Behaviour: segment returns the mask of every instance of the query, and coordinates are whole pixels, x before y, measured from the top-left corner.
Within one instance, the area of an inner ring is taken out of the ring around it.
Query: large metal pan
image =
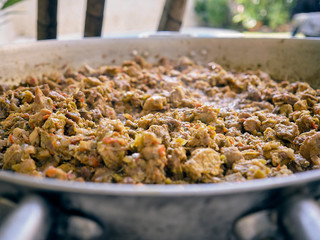
[[[313,219],[319,218],[320,212],[314,200],[320,196],[320,170],[315,170],[288,177],[249,181],[244,183],[237,183],[181,185],[129,185],[68,182],[51,179],[42,179],[6,172],[0,172],[0,210],[20,204],[8,220],[4,222],[0,231],[0,239],[31,239],[37,236],[42,237],[52,222],[50,233],[52,239],[70,234],[70,239],[100,238],[119,239],[228,239],[232,238],[249,239],[269,236],[279,239],[284,239],[283,232],[292,239],[318,239],[320,232],[320,222]],[[62,42],[52,41],[5,46],[0,47],[0,82],[12,84],[29,75],[37,75],[65,68],[66,65],[77,68],[84,64],[95,66],[106,64],[119,63],[135,54],[147,55],[150,61],[161,56],[175,58],[186,55],[202,63],[214,61],[229,69],[241,70],[258,68],[270,73],[274,79],[294,81],[299,80],[308,82],[315,87],[320,87],[320,41],[313,39],[272,39],[198,38],[186,36],[166,37],[150,36],[141,38],[95,39]]]

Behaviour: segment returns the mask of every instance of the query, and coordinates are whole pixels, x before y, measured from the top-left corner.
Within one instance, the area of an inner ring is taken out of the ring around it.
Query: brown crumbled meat
[[[4,155],[3,165],[3,169],[9,169],[14,165],[21,162],[22,158],[22,151],[21,146],[17,145],[18,144],[13,144],[13,145],[9,147],[6,151]]]
[[[260,150],[248,149],[246,149],[241,152],[241,153],[244,158],[244,159],[249,160],[255,159],[261,157],[262,157],[261,154]]]
[[[35,112],[40,111],[42,109],[46,109],[51,110],[53,107],[53,100],[50,98],[45,96],[42,91],[39,87],[36,87],[35,90],[35,96],[34,100],[33,107],[32,107]]]
[[[307,114],[301,114],[300,116],[295,122],[299,129],[300,133],[309,132],[309,131],[314,129],[318,129],[318,124],[315,123],[319,121],[318,120]]]
[[[318,103],[313,106],[313,110],[314,114],[320,114],[320,103]]]
[[[213,128],[208,128],[204,126],[200,125],[201,126],[195,125],[198,126],[194,129],[192,129],[192,135],[185,146],[193,148],[202,147],[208,147],[215,148],[216,145],[214,139],[215,132],[214,132]]]
[[[243,175],[239,172],[235,173],[233,173],[225,176],[226,183],[227,182],[241,182],[246,181],[246,178],[242,176]]]
[[[286,165],[284,165],[280,167],[273,167],[268,175],[268,177],[279,177],[288,176],[294,173],[289,169],[288,168]]]
[[[257,101],[261,100],[261,93],[258,89],[251,85],[248,88],[248,94],[247,98],[253,100],[253,101]]]
[[[173,106],[178,107],[182,105],[182,101],[185,97],[185,93],[183,88],[182,87],[178,87],[176,88],[170,93],[169,100],[170,102]]]
[[[262,121],[262,123],[260,127],[260,131],[263,132],[268,128],[269,128],[273,129],[277,123],[277,120],[271,117],[269,118],[268,118]]]
[[[243,125],[245,130],[253,134],[256,133],[257,133],[257,130],[258,132],[261,125],[261,123],[259,119],[257,118],[259,117],[254,116],[249,118],[248,118],[244,121]]]
[[[240,114],[239,112],[238,118],[241,119],[246,119],[252,117],[252,114],[251,114],[247,112],[241,112]]]
[[[281,105],[279,110],[280,114],[282,114],[286,116],[287,118],[293,111],[293,109],[291,105],[289,104],[284,104],[282,105]]]
[[[150,126],[149,130],[154,133],[157,137],[161,139],[163,144],[166,146],[168,146],[170,144],[171,138],[166,125],[162,126],[157,125],[154,125]]]
[[[144,181],[147,183],[160,183],[164,181],[166,177],[165,176],[164,168],[167,164],[166,150],[165,146],[161,144],[161,139],[157,138],[155,134],[151,132],[146,131],[136,137],[134,144],[137,147],[141,157],[140,161],[145,161],[145,172],[144,170],[145,177]]]
[[[30,158],[29,158],[27,159],[26,159],[22,162],[19,164],[13,165],[12,168],[14,171],[19,173],[32,175],[37,176],[40,174],[36,171],[36,165],[34,160]]]
[[[266,178],[270,172],[270,168],[266,166],[266,160],[262,159],[255,159],[251,160],[243,160],[233,164],[232,169],[234,172],[239,173],[247,179],[255,179]]]
[[[194,117],[194,121],[199,120],[203,122],[204,123],[209,124],[213,122],[216,122],[217,118],[217,110],[212,107],[206,106],[205,106],[200,109],[198,109],[195,113]]]
[[[154,95],[156,96],[152,96],[146,100],[143,106],[143,109],[149,111],[160,110],[164,109],[164,108],[166,104],[166,99],[165,97]]]
[[[287,165],[287,164],[295,159],[294,150],[283,146],[278,142],[273,141],[268,143],[263,146],[263,156],[271,160],[273,166],[283,165]]]
[[[307,132],[301,134],[294,139],[293,143],[295,146],[295,151],[299,151],[299,149],[303,142],[308,138],[314,135],[315,133],[316,135],[316,131],[314,130]]]
[[[38,146],[40,142],[40,138],[39,133],[40,135],[40,131],[39,127],[36,127],[31,133],[29,136],[29,141],[31,145]]]
[[[291,168],[293,172],[299,172],[306,171],[310,165],[310,161],[309,161],[303,157],[302,158],[301,154],[296,154],[294,159],[289,166],[290,170]]]
[[[104,182],[111,183],[113,178],[113,171],[109,169],[105,168],[97,168],[91,180],[94,182]]]
[[[303,142],[300,147],[300,154],[305,158],[310,161],[312,161],[313,164],[320,165],[320,156],[319,158],[320,152],[320,132],[318,132],[311,136],[308,136]]]
[[[241,153],[238,148],[234,147],[227,147],[222,149],[222,153],[224,156],[224,162],[228,165],[226,166],[232,167],[233,163],[237,162],[244,159],[243,155]]]
[[[267,128],[263,133],[264,137],[264,141],[268,142],[273,141],[277,139],[275,130],[274,130],[271,128]]]
[[[275,95],[274,95],[272,99],[273,103],[278,105],[279,104],[284,103],[288,104],[293,105],[300,100],[299,99],[299,98],[291,93],[285,92],[283,93],[279,93]]]
[[[273,129],[277,123],[277,119],[272,117],[272,116],[269,117],[268,115],[268,118],[262,120],[261,126],[260,127],[260,131],[263,132],[268,128],[272,128]]]
[[[209,178],[220,174],[221,170],[222,171],[220,167],[222,163],[219,153],[218,153],[212,149],[208,148],[200,148],[192,152],[191,158],[185,162],[184,166],[183,166],[186,173],[190,178],[196,181],[199,180],[204,177]]]
[[[301,100],[297,101],[294,105],[294,110],[297,111],[306,110],[308,109],[308,105],[306,100]]]
[[[48,166],[48,170],[47,168],[44,173],[45,173],[45,176],[52,178],[56,178],[62,180],[67,180],[67,173],[64,171],[58,168],[57,168],[50,166],[49,168]]]
[[[114,170],[121,166],[121,161],[125,154],[127,147],[127,143],[125,139],[118,137],[104,137],[102,140],[97,143],[97,150],[99,154],[102,158],[106,166],[111,169]]]
[[[299,131],[297,125],[293,123],[289,122],[291,123],[282,124],[282,123],[277,124],[274,129],[278,138],[292,142],[293,141],[295,137],[299,135]]]
[[[217,133],[214,139],[216,144],[217,144],[218,148],[229,147],[233,146],[234,142],[229,136],[226,136],[223,134],[218,133],[218,135]]]
[[[77,70],[67,69],[65,73],[54,73],[37,78],[30,76],[17,86],[0,86],[0,165],[3,170],[36,176],[72,181],[83,181],[134,184],[172,184],[238,182],[253,179],[284,176],[297,172],[320,168],[320,138],[319,134],[320,106],[320,90],[313,89],[309,84],[301,82],[276,82],[266,73],[260,71],[230,72],[214,62],[201,66],[186,57],[182,57],[176,61],[164,58],[153,64],[138,56],[131,60],[112,66],[107,65],[96,68],[87,65]]]
[[[123,160],[124,164],[124,172],[126,177],[131,179],[133,184],[134,183],[140,183],[145,181],[146,175],[146,161],[142,159],[139,153],[134,153],[134,154],[126,156]],[[112,180],[112,174],[114,174],[114,172],[109,170],[108,175],[110,180]]]
[[[185,160],[186,162],[187,157],[185,148],[181,146],[175,146],[173,147],[168,149],[168,163],[167,165],[170,170],[176,179],[182,179],[183,177],[183,173],[182,164]]]

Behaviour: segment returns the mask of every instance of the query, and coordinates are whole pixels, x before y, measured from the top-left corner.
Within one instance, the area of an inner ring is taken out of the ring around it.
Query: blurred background
[[[194,33],[213,36],[233,36],[256,37],[290,37],[293,31],[299,32],[297,28],[301,21],[293,18],[296,13],[320,12],[320,0],[188,0],[181,31],[185,33]],[[104,20],[102,32],[102,37],[120,35],[133,35],[145,32],[156,31],[159,22],[165,1],[166,0],[107,0],[104,12]],[[14,42],[35,41],[36,37],[37,0],[0,0],[0,44],[4,44]],[[60,0],[58,3],[58,39],[80,39],[83,35],[85,18],[86,0]],[[315,21],[320,23],[320,17]],[[303,37],[303,34],[299,34],[298,37]]]

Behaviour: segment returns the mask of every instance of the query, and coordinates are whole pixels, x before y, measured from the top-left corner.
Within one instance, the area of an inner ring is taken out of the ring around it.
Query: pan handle
[[[233,227],[234,238],[241,240],[264,239],[273,239],[282,240],[286,239],[299,240],[318,240],[320,235],[320,207],[316,200],[298,195],[300,196],[294,196],[285,201],[276,209],[269,209],[258,211],[242,217],[236,221]]]
[[[21,240],[39,240],[46,239],[49,229],[51,224],[49,216],[49,208],[46,202],[42,198],[35,196],[30,196],[25,198],[9,216],[3,223],[0,228],[0,240],[6,240],[10,239]]]
[[[313,199],[307,199],[299,197],[295,197],[290,199],[283,204],[279,210],[279,215],[280,223],[284,228],[287,233],[291,239],[296,240],[318,240],[320,236],[320,208],[318,203]]]

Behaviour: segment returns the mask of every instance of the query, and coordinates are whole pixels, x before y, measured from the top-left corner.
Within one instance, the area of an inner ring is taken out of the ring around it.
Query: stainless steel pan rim
[[[270,64],[266,59],[277,59],[280,64],[275,64],[274,72],[289,70],[296,75],[299,71],[304,76],[311,72],[316,74],[319,70],[316,65],[310,64],[320,60],[319,53],[320,39],[255,39],[233,38],[202,38],[180,35],[160,37],[155,35],[135,38],[92,38],[83,40],[65,41],[48,40],[34,43],[15,44],[0,46],[0,52],[5,60],[0,66],[1,75],[6,73],[14,79],[15,74],[20,75],[30,72],[45,70],[49,65],[60,66],[65,63],[76,63],[75,67],[85,63],[94,63],[98,64],[110,62],[115,59],[129,58],[132,50],[138,50],[140,54],[147,50],[151,55],[159,53],[173,57],[184,55],[193,50],[197,53],[196,58],[206,61],[213,57],[218,63],[224,60],[232,66],[238,62],[245,66],[252,64],[258,61],[269,70]],[[296,174],[292,176],[259,180],[253,180],[241,183],[200,184],[180,185],[127,185],[121,184],[69,182],[52,179],[43,179],[7,172],[0,172],[0,181],[6,182],[36,190],[58,192],[58,191],[88,194],[109,195],[154,196],[181,196],[230,194],[271,189],[308,183],[320,179],[320,169]],[[302,53],[305,57],[303,61],[294,62]],[[310,74],[313,81],[317,80]],[[293,66],[290,70],[287,66]],[[268,51],[262,50],[267,47]],[[284,63],[283,67],[280,63]]]
[[[254,191],[259,191],[277,188],[287,187],[295,185],[300,185],[316,181],[320,179],[320,169],[299,173],[285,177],[276,177],[265,179],[260,179],[237,183],[190,184],[178,185],[168,185],[160,184],[156,185],[150,184],[120,184],[114,183],[72,182],[46,178],[40,178],[4,171],[0,172],[0,181],[18,185],[22,187],[26,187],[38,190],[42,190],[56,192],[63,192],[85,194],[107,195],[150,196],[170,196],[177,197],[175,196],[212,195],[223,195],[239,193],[246,193]]]
[[[230,239],[230,227],[240,217],[258,210],[276,207],[273,211],[278,211],[280,221],[287,229],[293,239],[316,239],[320,234],[320,210],[313,197],[320,195],[320,169],[283,177],[248,181],[241,183],[167,185],[144,185],[79,182],[71,182],[45,178],[39,178],[0,170],[0,179],[2,195],[11,199],[24,198],[10,219],[15,225],[6,225],[0,232],[0,237],[5,236],[2,231],[11,229],[13,233],[24,233],[16,230],[26,225],[35,213],[32,206],[37,208],[39,213],[33,228],[29,226],[35,237],[49,222],[43,219],[50,215],[51,205],[57,201],[64,211],[80,212],[82,216],[97,220],[107,228],[118,217],[119,227],[114,229],[126,239],[132,237],[134,233],[147,239],[179,239],[210,239],[213,235],[218,239]],[[269,73],[274,80],[305,81],[315,87],[320,88],[320,71],[318,63],[320,62],[320,41],[316,39],[255,39],[233,38],[197,38],[189,36],[160,36],[154,35],[135,38],[89,39],[73,41],[48,41],[0,46],[0,81],[10,84],[17,83],[26,76],[37,74],[44,74],[67,67],[78,68],[85,64],[95,67],[104,64],[118,64],[120,60],[128,59],[134,53],[142,55],[146,53],[151,59],[159,59],[159,55],[175,59],[188,54],[197,62],[205,64],[212,60],[227,68],[238,71],[260,69]],[[285,208],[281,212],[277,210],[280,203]],[[169,219],[174,227],[168,229]],[[21,221],[21,212],[25,217]],[[209,238],[208,232],[214,234]],[[16,236],[9,239],[18,239]],[[262,223],[257,221],[258,226]],[[246,233],[248,228],[244,228]]]

